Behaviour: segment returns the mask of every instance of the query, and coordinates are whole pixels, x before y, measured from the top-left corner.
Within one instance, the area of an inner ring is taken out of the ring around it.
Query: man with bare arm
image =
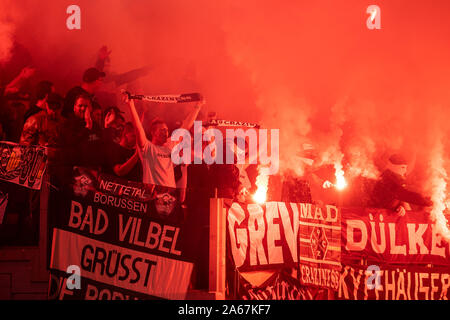
[[[150,140],[147,139],[144,129],[135,107],[134,100],[128,98],[126,93],[125,98],[130,110],[132,121],[135,127],[137,143],[139,154],[142,163],[143,171],[143,182],[145,183],[158,185],[175,188],[176,187],[174,171],[171,155],[172,149],[176,145],[177,141],[171,141],[168,136],[168,125],[162,120],[157,118],[152,121],[150,127]],[[201,100],[195,104],[194,108],[183,122],[181,128],[188,130],[191,128],[205,100]]]

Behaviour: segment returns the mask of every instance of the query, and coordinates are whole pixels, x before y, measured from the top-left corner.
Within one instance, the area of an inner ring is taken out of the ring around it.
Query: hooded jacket
[[[420,206],[431,206],[432,202],[418,193],[408,190],[405,186],[405,180],[399,175],[389,170],[385,170],[382,174],[380,178],[376,183],[373,190],[371,198],[372,205],[373,207],[382,208],[393,210],[397,209],[401,202],[405,202]]]

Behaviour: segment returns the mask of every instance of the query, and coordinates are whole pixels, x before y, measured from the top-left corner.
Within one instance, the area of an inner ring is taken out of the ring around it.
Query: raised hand
[[[130,97],[130,93],[128,91],[124,90],[121,91],[122,97],[122,102],[127,104],[131,101]]]
[[[91,115],[91,111],[89,107],[85,109],[85,117],[86,129],[87,127],[90,131],[92,129],[93,125],[93,123]]]
[[[116,113],[112,110],[108,112],[108,113],[105,117],[105,123],[104,121],[105,128],[109,128],[112,123],[116,120]]]
[[[198,101],[195,106],[196,108],[200,108],[207,103],[206,102],[206,101],[204,97],[201,97],[201,100]]]
[[[36,71],[36,69],[32,67],[26,66],[28,67],[25,67],[21,70],[20,77],[24,79],[27,79],[34,75]]]
[[[108,50],[108,47],[105,45],[101,47],[98,54],[98,58],[101,60],[105,60],[110,58],[109,57],[112,52],[112,50]]]
[[[399,215],[400,216],[405,216],[406,212],[405,208],[403,206],[399,206],[396,211]]]

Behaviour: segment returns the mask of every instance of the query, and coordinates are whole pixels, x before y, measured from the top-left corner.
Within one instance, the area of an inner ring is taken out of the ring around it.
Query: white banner
[[[86,278],[106,284],[137,292],[162,298],[180,300],[185,299],[193,266],[192,263],[171,259],[141,252],[95,240],[73,233],[58,229],[54,229],[52,256],[50,268],[66,272],[67,268],[72,265],[79,266],[81,271],[80,276]]]

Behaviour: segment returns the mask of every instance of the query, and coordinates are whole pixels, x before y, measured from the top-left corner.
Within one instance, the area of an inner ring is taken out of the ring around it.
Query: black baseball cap
[[[99,79],[99,78],[103,78],[105,77],[105,73],[95,68],[90,68],[86,70],[83,75],[83,82],[90,83],[95,81]]]
[[[408,164],[407,160],[402,156],[404,155],[398,154],[394,154],[390,156],[389,160],[392,164],[397,165],[406,165]]]

